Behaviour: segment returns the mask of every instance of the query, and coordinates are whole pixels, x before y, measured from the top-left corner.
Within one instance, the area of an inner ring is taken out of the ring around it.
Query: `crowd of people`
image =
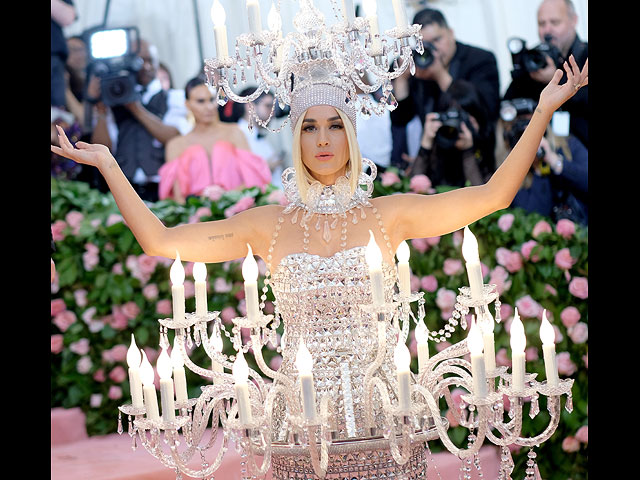
[[[82,140],[108,146],[141,199],[152,202],[169,197],[182,203],[190,195],[199,195],[208,185],[217,184],[226,189],[270,184],[281,185],[280,174],[291,162],[290,130],[284,127],[278,134],[257,125],[248,130],[250,109],[263,120],[273,114],[271,128],[286,116],[270,93],[263,94],[250,105],[229,102],[221,107],[199,71],[183,88],[173,85],[169,69],[162,63],[154,45],[142,38],[135,41],[136,64],[133,96],[118,101],[106,96],[100,74],[93,69],[86,34],[64,38],[63,29],[75,20],[73,0],[51,0],[51,111],[52,145],[57,143],[56,124],[61,126],[72,141]],[[394,167],[401,176],[427,175],[433,186],[459,187],[486,183],[502,160],[495,152],[511,150],[529,120],[543,87],[572,54],[581,69],[587,58],[587,44],[576,33],[577,15],[571,0],[541,0],[537,12],[539,46],[512,52],[512,80],[501,95],[497,61],[493,52],[460,42],[441,11],[428,7],[416,13],[412,23],[421,25],[425,51],[421,55],[414,51],[415,75],[405,74],[395,80],[393,93],[399,104],[394,111],[365,120],[358,117],[358,140],[363,155],[376,163],[380,172]],[[556,220],[564,218],[588,225],[588,88],[583,88],[556,113],[530,172],[511,205],[540,213]],[[108,191],[101,176],[92,170],[52,153],[52,175],[85,181],[103,191]]]

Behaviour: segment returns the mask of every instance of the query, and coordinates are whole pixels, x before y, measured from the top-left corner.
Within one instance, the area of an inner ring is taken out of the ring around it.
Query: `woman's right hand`
[[[113,156],[106,146],[99,144],[91,144],[83,142],[77,142],[75,148],[71,143],[63,130],[60,126],[56,126],[58,133],[59,147],[51,144],[51,151],[57,154],[73,160],[82,164],[94,166],[100,168],[109,162],[114,160]]]

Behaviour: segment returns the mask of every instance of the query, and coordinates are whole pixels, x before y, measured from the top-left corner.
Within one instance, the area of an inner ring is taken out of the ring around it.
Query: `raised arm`
[[[558,69],[551,81],[540,94],[539,102],[529,123],[522,136],[508,156],[485,185],[461,188],[441,194],[429,195],[408,194],[391,196],[381,200],[380,205],[387,213],[396,232],[394,240],[398,243],[404,239],[428,237],[443,235],[459,229],[491,213],[509,206],[514,198],[534,159],[541,140],[555,110],[575,94],[579,88],[588,84],[588,59],[581,72],[572,56],[569,64],[563,65],[569,78],[565,84],[559,85],[563,70]]]
[[[268,238],[275,222],[278,206],[257,207],[238,214],[228,219],[194,224],[188,224],[167,228],[155,215],[140,198],[126,178],[115,159],[104,145],[77,142],[76,149],[68,139],[63,130],[58,127],[60,147],[51,145],[51,151],[80,163],[97,167],[105,179],[126,223],[147,255],[175,258],[178,250],[182,261],[198,261],[208,263],[222,262],[243,257],[247,254],[246,244],[250,243],[254,252],[259,255],[264,254],[267,250]]]

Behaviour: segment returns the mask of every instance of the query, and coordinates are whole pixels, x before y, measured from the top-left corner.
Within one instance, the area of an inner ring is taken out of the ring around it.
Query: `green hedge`
[[[92,190],[84,183],[51,178],[51,220],[56,250],[52,255],[58,272],[51,292],[51,407],[79,407],[86,413],[88,434],[95,435],[115,432],[117,424],[117,406],[130,400],[125,356],[133,332],[139,346],[146,346],[152,363],[155,350],[148,347],[158,346],[158,319],[170,316],[169,260],[147,257],[123,221],[112,196]],[[517,305],[524,324],[530,350],[527,371],[545,379],[538,329],[542,307],[547,310],[549,319],[558,330],[556,350],[560,356],[561,378],[574,378],[572,414],[562,410],[562,420],[554,436],[535,451],[542,476],[547,479],[587,479],[588,344],[586,340],[588,320],[588,229],[568,223],[554,224],[548,219],[516,209],[506,209],[477,221],[470,227],[478,240],[481,259],[486,268],[485,282],[500,285],[503,319],[495,328],[498,364],[510,363],[509,335],[504,329]],[[438,238],[410,241],[413,288],[425,291],[428,329],[440,330],[459,287],[468,284],[461,251],[461,231]],[[166,226],[224,218],[237,208],[278,202],[280,192],[270,186],[263,192],[257,188],[227,192],[214,201],[206,197],[189,198],[185,206],[168,200],[149,205]],[[208,265],[209,309],[224,311],[226,318],[241,315],[243,287],[240,261]],[[398,179],[391,170],[376,181],[374,195],[412,191],[425,192],[425,182]],[[549,420],[542,397],[539,414],[531,421],[526,417],[522,435],[531,436],[541,432]],[[512,454],[516,465],[514,477],[523,477],[528,448]],[[187,371],[190,396],[197,395],[205,379]],[[458,427],[450,429],[451,438],[459,445],[466,444],[465,429]],[[208,365],[203,349],[196,349],[193,358],[197,364]],[[466,334],[458,329],[451,337],[452,343],[463,339]],[[187,312],[196,309],[193,295],[186,300]],[[274,350],[265,350],[267,364],[278,355]],[[225,353],[232,353],[230,344],[225,342]],[[431,356],[437,351],[431,343]],[[413,369],[418,368],[414,354]],[[442,447],[432,445],[434,452]]]

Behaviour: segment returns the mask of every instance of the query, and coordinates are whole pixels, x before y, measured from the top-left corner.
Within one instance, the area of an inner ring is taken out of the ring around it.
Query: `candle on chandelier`
[[[269,30],[277,34],[278,39],[282,39],[282,31],[281,29],[282,25],[281,18],[279,13],[275,7],[273,2],[268,14],[267,21],[268,26]],[[282,62],[282,58],[284,46],[283,43],[277,47],[275,52],[273,56],[274,65],[275,69],[279,71]]]
[[[475,318],[472,316],[470,331],[467,337],[467,342],[470,353],[472,370],[473,384],[473,392],[475,396],[481,398],[487,396],[487,387],[483,350],[483,339],[479,328],[476,323]]]
[[[185,301],[184,286],[185,272],[180,259],[179,252],[176,252],[176,258],[170,270],[170,276],[172,284],[173,316],[173,321],[178,322],[183,321],[185,317]]]
[[[309,421],[314,421],[316,417],[316,412],[315,391],[313,381],[313,372],[312,374],[313,360],[311,354],[306,345],[301,337],[295,361],[299,376],[303,411],[304,418]]]
[[[493,317],[489,311],[486,308],[482,313],[482,321],[480,325],[482,333],[484,353],[485,369],[488,372],[492,371],[496,369],[496,365],[495,361],[496,357],[495,350],[495,345],[494,332],[495,322]]]
[[[398,275],[399,291],[402,296],[408,296],[411,294],[410,279],[410,275],[411,275],[409,263],[410,251],[409,247],[406,241],[402,241],[397,249],[396,254],[398,261],[397,268],[398,266]]]
[[[248,387],[248,365],[245,359],[241,348],[240,347],[232,368],[232,372],[234,379],[234,390],[236,395],[238,408],[238,414],[241,424],[246,425],[252,422],[252,417],[250,399]]]
[[[258,290],[257,288],[258,268],[252,252],[251,246],[247,243],[248,252],[242,266],[242,272],[244,280],[245,301],[247,313],[247,319],[253,324],[257,324],[259,316]]]
[[[559,382],[557,363],[555,348],[555,331],[546,316],[546,310],[543,311],[542,322],[540,328],[540,337],[542,341],[543,352],[547,385],[553,386],[557,386]]]
[[[514,391],[521,392],[524,388],[524,379],[526,371],[525,349],[526,345],[526,337],[524,327],[516,308],[510,330],[510,343],[512,351],[512,377],[511,386]]]
[[[187,401],[188,397],[186,379],[184,367],[184,360],[181,352],[177,344],[178,335],[175,336],[171,356],[171,362],[173,369],[173,374],[175,390],[176,400],[179,404]]]
[[[471,294],[471,298],[475,301],[483,300],[483,278],[481,265],[478,250],[478,244],[476,238],[467,226],[465,226],[462,247],[462,254],[465,259]]]
[[[222,353],[223,345],[222,337],[219,328],[216,324],[210,338],[210,344],[214,351],[220,354]],[[224,366],[219,362],[212,358],[212,369],[214,372],[223,373],[224,371]],[[213,377],[213,383],[216,384],[222,383],[221,379]]]
[[[160,391],[162,411],[162,421],[169,422],[175,421],[174,384],[173,386],[171,360],[165,348],[163,348],[158,358],[156,366],[157,371],[160,378]]]
[[[346,19],[348,23],[352,23],[354,21],[355,17],[355,11],[354,7],[353,0],[342,0],[343,9],[345,18]]]
[[[415,337],[417,342],[418,364],[418,372],[421,373],[426,370],[426,364],[429,359],[429,350],[428,346],[429,332],[427,327],[422,318],[417,324],[415,328]]]
[[[135,408],[141,408],[144,406],[142,385],[140,377],[140,366],[142,358],[139,350],[135,342],[133,333],[131,336],[131,343],[126,356],[127,363],[129,367],[128,371],[130,388],[132,400],[132,406]]]
[[[408,23],[405,9],[403,0],[392,0],[393,8],[397,27],[403,28],[408,26]]]
[[[382,254],[376,242],[372,231],[369,229],[370,239],[365,251],[365,257],[368,264],[371,281],[371,291],[373,304],[379,306],[384,303],[384,284],[382,268]]]
[[[365,15],[370,27],[370,33],[372,42],[370,49],[372,55],[382,55],[382,45],[380,37],[376,0],[363,0],[363,7]]]
[[[144,406],[146,410],[146,418],[153,421],[157,421],[160,419],[156,391],[154,383],[154,371],[144,351],[142,349],[142,362],[140,368],[140,375],[143,385]]]
[[[408,348],[402,340],[402,336],[399,334],[398,342],[394,350],[394,362],[396,366],[398,386],[398,405],[403,410],[410,410],[411,406],[410,373],[410,363],[411,357]]]
[[[260,33],[262,30],[262,24],[261,19],[260,6],[257,0],[246,0],[246,5],[248,17],[249,27],[250,32],[256,34]]]
[[[216,51],[218,59],[228,58],[228,54],[227,33],[225,24],[226,18],[226,14],[224,8],[219,2],[219,0],[215,0],[210,11],[212,21],[214,25],[214,34],[216,47]]]
[[[208,310],[207,301],[207,285],[206,280],[207,274],[206,265],[201,262],[195,262],[193,270],[193,274],[195,282],[196,316],[206,316]]]

